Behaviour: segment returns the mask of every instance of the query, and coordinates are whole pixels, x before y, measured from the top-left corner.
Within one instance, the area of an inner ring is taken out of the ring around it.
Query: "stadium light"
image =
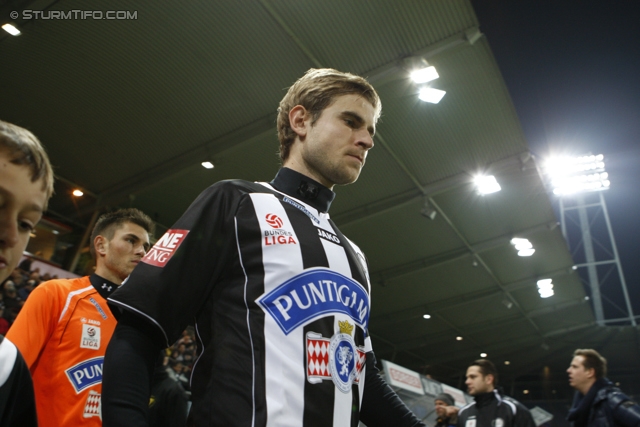
[[[490,194],[502,190],[494,175],[489,175],[487,176],[478,176],[474,178],[474,182],[476,185],[479,193],[482,195]]]
[[[566,156],[549,159],[544,166],[545,172],[548,176],[555,195],[562,196],[587,192],[601,191],[609,189],[611,184],[608,174],[605,170],[604,156],[601,154],[576,157],[568,157]]]
[[[18,29],[18,28],[11,24],[7,23],[3,25],[2,24],[2,28],[8,33],[14,36],[17,36],[21,34],[21,33]]]
[[[419,99],[423,101],[435,104],[439,103],[446,93],[446,91],[444,91],[428,87],[426,87],[419,90]]]
[[[528,239],[520,238],[513,238],[510,242],[515,248],[518,252],[518,256],[525,257],[533,255],[535,251],[532,244]]]
[[[424,68],[418,69],[412,72],[411,72],[410,76],[414,83],[419,84],[425,83],[440,78],[434,66],[429,66]]]
[[[537,285],[539,294],[541,298],[546,298],[550,297],[554,295],[552,280],[553,279],[542,279],[537,281]]]

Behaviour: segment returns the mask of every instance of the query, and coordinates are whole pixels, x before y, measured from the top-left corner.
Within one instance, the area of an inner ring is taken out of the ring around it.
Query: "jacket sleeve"
[[[520,404],[517,407],[517,411],[514,418],[514,427],[537,427],[530,412],[524,405]]]
[[[607,395],[607,403],[613,415],[613,417],[616,423],[624,427],[640,427],[640,406],[636,402],[632,401],[623,393],[619,391],[615,391]]]
[[[366,353],[365,387],[360,415],[360,420],[369,427],[384,427],[388,426],[405,427],[412,427],[425,426],[410,410],[400,399],[393,389],[380,377],[376,364],[375,354],[371,351]]]

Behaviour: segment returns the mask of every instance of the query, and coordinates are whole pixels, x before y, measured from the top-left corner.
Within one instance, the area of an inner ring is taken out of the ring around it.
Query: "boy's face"
[[[20,260],[29,240],[30,234],[41,218],[47,197],[41,180],[31,182],[31,171],[29,167],[24,165],[16,165],[10,162],[10,157],[0,148],[0,281],[5,280],[17,265]]]

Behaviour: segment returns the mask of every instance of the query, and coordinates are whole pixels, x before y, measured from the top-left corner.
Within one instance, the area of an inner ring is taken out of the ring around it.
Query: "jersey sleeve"
[[[139,315],[160,329],[166,341],[165,348],[177,339],[182,331],[198,313],[222,273],[228,254],[232,252],[235,244],[234,221],[234,214],[243,193],[239,186],[230,181],[223,181],[208,188],[196,199],[183,215],[156,243],[149,251],[122,286],[111,295],[108,302],[117,318],[121,310],[128,310]]]
[[[402,401],[391,387],[380,377],[379,372],[376,366],[376,360],[372,351],[368,351],[366,355],[365,387],[360,415],[360,420],[369,427],[397,426],[402,427],[426,427],[411,411]]]
[[[37,360],[44,348],[49,338],[53,334],[60,315],[61,303],[56,292],[52,292],[54,285],[53,281],[49,283],[45,282],[34,289],[20,311],[17,317],[7,333],[7,338],[16,345],[23,357],[28,367],[31,369]]]

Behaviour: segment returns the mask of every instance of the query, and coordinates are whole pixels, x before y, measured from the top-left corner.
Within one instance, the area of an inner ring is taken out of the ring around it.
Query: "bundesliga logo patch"
[[[275,214],[267,214],[265,218],[266,223],[273,229],[264,231],[264,245],[267,246],[287,244],[297,244],[297,243],[291,232],[283,229],[282,228],[284,224],[282,219]]]
[[[80,347],[95,350],[100,350],[100,327],[88,324],[82,324],[82,331]]]
[[[142,259],[142,262],[158,267],[164,267],[177,250],[186,237],[190,230],[171,229],[167,231],[156,243]]]

